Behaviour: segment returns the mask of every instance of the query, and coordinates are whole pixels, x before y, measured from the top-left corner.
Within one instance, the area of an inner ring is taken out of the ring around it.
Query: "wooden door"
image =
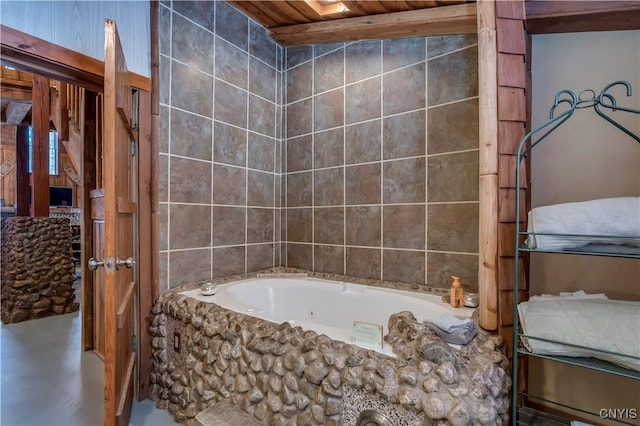
[[[132,142],[135,138],[130,126],[132,115],[132,94],[128,79],[128,74],[115,22],[105,20],[105,58],[103,124],[104,238],[104,275],[105,397],[105,425],[128,425],[134,391],[134,373],[136,361],[135,322],[136,275],[133,267],[136,202],[135,204],[135,165],[132,153]]]

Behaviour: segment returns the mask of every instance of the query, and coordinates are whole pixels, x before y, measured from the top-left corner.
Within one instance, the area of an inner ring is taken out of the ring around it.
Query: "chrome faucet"
[[[213,283],[209,282],[203,284],[200,288],[201,293],[206,296],[210,296],[215,294],[217,289],[217,285]]]

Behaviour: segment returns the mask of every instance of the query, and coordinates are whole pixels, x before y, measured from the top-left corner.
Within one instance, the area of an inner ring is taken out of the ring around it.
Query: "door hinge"
[[[137,141],[133,140],[131,142],[131,155],[132,157],[136,155],[137,149],[136,142]]]
[[[132,335],[132,351],[137,353],[137,337],[136,335]]]

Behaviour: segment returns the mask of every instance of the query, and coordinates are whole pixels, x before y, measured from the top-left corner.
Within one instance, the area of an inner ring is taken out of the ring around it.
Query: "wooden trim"
[[[22,125],[16,127],[16,179],[15,183],[16,191],[16,216],[30,216],[29,206],[30,196],[29,182],[30,182],[28,167],[28,159],[29,155],[28,144],[28,133],[29,129],[27,125]]]
[[[476,3],[455,5],[401,12],[389,13],[371,16],[350,18],[304,24],[284,26],[270,29],[269,34],[277,42],[284,46],[338,42],[367,39],[381,39],[458,34],[476,34],[477,28]]]
[[[122,384],[121,391],[116,413],[115,412],[116,425],[129,425],[129,417],[131,413],[131,408],[133,397],[129,397],[133,389],[133,374],[136,361],[135,353],[132,353],[128,359],[125,379]]]
[[[133,214],[136,213],[136,203],[128,199],[126,199],[122,197],[117,197],[117,213],[129,214]]]
[[[50,118],[50,102],[49,79],[38,75],[34,75],[32,97],[33,95],[32,122],[33,140],[32,153],[32,196],[31,201],[33,217],[49,217],[49,140]]]
[[[139,319],[138,358],[138,399],[142,400],[147,398],[149,392],[152,354],[151,337],[148,330],[151,325],[151,313],[152,307],[155,302],[154,293],[157,293],[157,263],[154,259],[158,257],[157,241],[158,237],[157,230],[154,226],[154,222],[152,202],[153,196],[153,176],[152,169],[153,149],[152,134],[151,93],[142,90],[139,94],[139,108],[141,112],[139,116],[138,149],[138,225],[138,281],[139,285],[138,304]]]
[[[102,92],[104,76],[104,62],[75,51],[68,49],[0,24],[0,37],[1,55],[4,63],[14,66],[32,73],[78,85],[97,92]],[[129,77],[132,87],[144,90],[151,91],[151,79],[129,71]]]
[[[94,273],[88,269],[88,260],[94,255],[93,250],[94,246],[93,235],[93,202],[92,193],[95,193],[96,177],[96,132],[97,94],[85,89],[84,116],[84,127],[81,131],[83,136],[82,153],[82,171],[80,175],[82,179],[81,189],[82,193],[81,224],[81,275],[82,297],[82,346],[85,351],[95,349],[94,336],[94,316],[95,312],[94,301]]]
[[[636,1],[555,1],[527,1],[525,6],[526,10],[526,25],[528,34],[566,33],[573,32],[632,30],[640,29],[640,2]]]
[[[498,199],[497,174],[480,176],[479,219],[479,257],[478,261],[479,271],[478,281],[480,302],[480,326],[487,330],[496,330],[498,326],[498,253],[499,246],[497,237],[498,233]]]

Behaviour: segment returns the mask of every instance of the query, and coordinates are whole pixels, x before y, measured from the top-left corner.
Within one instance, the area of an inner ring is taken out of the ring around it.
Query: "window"
[[[58,175],[59,171],[58,162],[58,134],[54,131],[49,131],[49,175]],[[28,163],[29,173],[32,173],[33,169],[33,132],[32,127],[29,127],[28,138],[29,155],[28,159]]]

